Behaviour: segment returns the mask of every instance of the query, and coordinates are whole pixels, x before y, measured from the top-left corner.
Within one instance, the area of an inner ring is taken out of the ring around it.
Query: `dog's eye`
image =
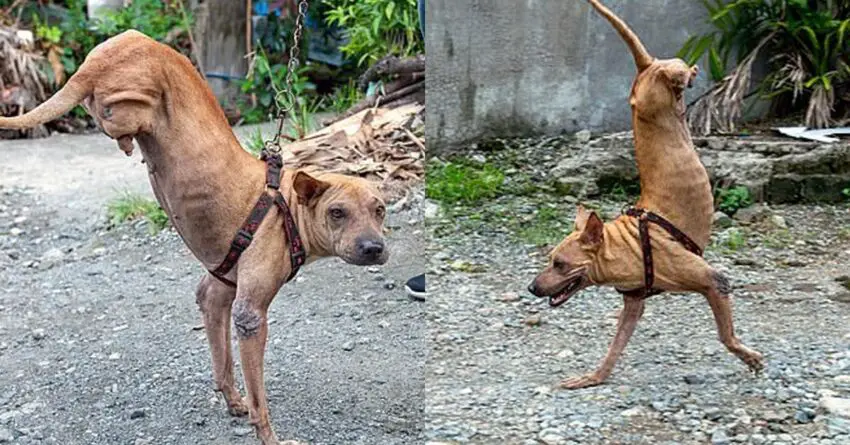
[[[564,261],[560,260],[554,260],[553,263],[553,267],[558,270],[563,270],[566,268],[566,264]]]
[[[333,208],[329,210],[329,212],[330,216],[334,219],[343,219],[345,216],[345,212],[343,209],[337,208]]]
[[[384,218],[386,213],[386,210],[384,206],[378,206],[376,210],[376,215],[380,218]]]

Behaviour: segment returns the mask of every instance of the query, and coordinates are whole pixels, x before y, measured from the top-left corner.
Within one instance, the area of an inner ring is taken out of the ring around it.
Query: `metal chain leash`
[[[299,55],[300,57],[300,42],[303,32],[303,27],[309,7],[308,0],[301,0],[298,4],[298,9],[293,34],[293,41],[290,49],[285,80],[284,89],[276,93],[275,100],[278,121],[277,130],[272,140],[266,141],[265,148],[272,153],[278,154],[281,149],[279,143],[283,128],[285,116],[294,109],[296,97],[293,88],[293,80],[294,74],[300,66]]]

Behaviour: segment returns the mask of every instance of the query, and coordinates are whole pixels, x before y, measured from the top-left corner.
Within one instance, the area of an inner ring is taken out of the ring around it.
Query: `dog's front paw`
[[[231,416],[238,417],[243,417],[248,415],[249,409],[247,405],[241,397],[239,397],[229,402],[228,403],[228,412]]]
[[[596,386],[602,384],[605,378],[599,378],[595,372],[581,376],[564,379],[559,383],[559,387],[565,389],[570,389],[570,390]]]
[[[742,355],[741,359],[748,367],[754,374],[759,375],[764,368],[764,364],[763,355],[758,352],[754,351],[750,351],[747,353]]]

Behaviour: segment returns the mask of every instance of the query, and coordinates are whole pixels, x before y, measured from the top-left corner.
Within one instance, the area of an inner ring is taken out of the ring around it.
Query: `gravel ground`
[[[621,297],[610,288],[588,288],[557,309],[523,291],[545,262],[545,250],[521,241],[506,228],[514,220],[526,221],[545,203],[554,201],[571,213],[573,198],[526,194],[498,198],[480,205],[488,214],[439,211],[435,203],[426,204],[429,232],[430,271],[435,288],[428,310],[430,354],[426,367],[426,435],[433,443],[590,444],[850,444],[850,292],[840,283],[850,283],[850,209],[847,205],[760,207],[744,210],[728,229],[717,228],[706,258],[733,280],[735,329],[743,342],[766,355],[766,370],[756,377],[719,342],[710,308],[700,295],[667,293],[650,299],[636,332],[605,385],[576,391],[554,389],[561,379],[595,370],[614,334]],[[521,164],[507,182],[521,176],[534,178],[557,162],[557,154],[533,158],[534,146],[525,153],[508,153]],[[628,198],[589,203],[614,216]],[[505,153],[470,152],[475,162],[486,162]],[[502,223],[494,215],[505,215]]]
[[[73,136],[63,135],[41,140],[0,142],[0,294],[0,444],[257,444],[246,420],[228,417],[223,399],[213,391],[208,349],[194,301],[194,288],[203,271],[172,229],[151,237],[144,222],[106,229],[104,204],[124,189],[150,194],[144,167],[135,158],[124,158],[112,141],[101,135]],[[391,261],[382,267],[358,268],[331,258],[306,267],[272,304],[269,348],[266,357],[266,381],[274,425],[280,438],[305,440],[315,444],[409,444],[422,437],[425,307],[405,297],[403,280],[423,270],[421,212],[414,212],[419,198],[390,214]]]

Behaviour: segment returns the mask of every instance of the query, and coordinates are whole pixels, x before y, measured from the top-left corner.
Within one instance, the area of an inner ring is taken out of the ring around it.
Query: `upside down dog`
[[[211,272],[202,278],[195,292],[210,346],[215,387],[224,394],[230,414],[248,417],[263,445],[280,444],[271,426],[263,377],[264,354],[267,340],[267,310],[282,285],[294,275],[300,265],[320,257],[335,256],[357,265],[384,264],[388,258],[383,235],[385,206],[376,187],[363,179],[331,174],[310,175],[303,171],[281,170],[280,158],[268,152],[264,163],[242,149],[210,89],[186,57],[136,31],[127,31],[97,46],[63,88],[43,104],[23,116],[0,119],[0,128],[27,128],[52,120],[82,103],[103,130],[129,156],[136,140],[146,163],[153,192],[192,254]],[[231,349],[231,318],[236,329],[247,398],[243,399],[235,385]]]
[[[575,389],[601,384],[609,375],[632,334],[644,310],[645,298],[666,291],[685,291],[702,293],[706,298],[713,312],[720,338],[725,347],[756,372],[762,369],[762,355],[744,345],[734,334],[729,297],[731,290],[729,280],[709,265],[701,256],[709,240],[714,208],[709,177],[694,148],[685,119],[684,89],[691,85],[699,70],[679,59],[658,60],[651,56],[628,26],[597,0],[589,0],[592,6],[611,23],[630,49],[638,71],[630,92],[636,161],[639,172],[641,195],[635,206],[613,221],[604,223],[596,213],[579,206],[574,231],[553,250],[548,266],[530,283],[529,291],[537,296],[549,297],[552,307],[562,304],[579,291],[591,285],[611,285],[623,294],[624,308],[620,313],[617,331],[606,356],[596,371],[586,375],[562,380],[561,387]]]

